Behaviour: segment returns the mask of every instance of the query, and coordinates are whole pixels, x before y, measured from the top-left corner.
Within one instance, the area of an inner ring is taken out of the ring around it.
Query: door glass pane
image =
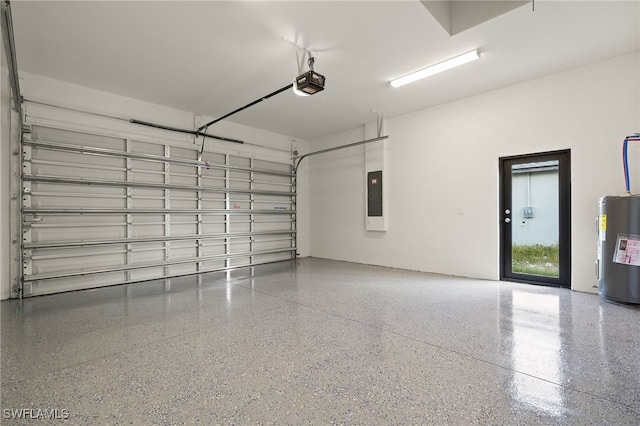
[[[511,213],[512,243],[512,272],[517,273],[559,278],[559,195],[558,160],[541,162],[523,163],[512,165],[511,169],[512,187]]]

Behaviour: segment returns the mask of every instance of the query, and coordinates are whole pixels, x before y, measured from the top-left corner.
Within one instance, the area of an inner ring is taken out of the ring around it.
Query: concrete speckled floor
[[[597,296],[546,287],[458,278],[317,259],[303,259],[234,272],[139,284],[1,302],[1,424],[38,424],[37,420],[14,419],[20,415],[30,417],[60,417],[56,422],[71,424],[513,424],[640,425],[640,309],[607,303]]]

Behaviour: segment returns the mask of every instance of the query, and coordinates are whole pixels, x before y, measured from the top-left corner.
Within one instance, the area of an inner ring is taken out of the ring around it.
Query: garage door
[[[249,156],[210,152],[199,153],[195,148],[159,142],[141,141],[104,134],[33,125],[22,141],[23,189],[22,212],[22,296],[28,296],[239,268],[295,258],[296,244],[295,213],[295,180],[291,164],[262,160]]]

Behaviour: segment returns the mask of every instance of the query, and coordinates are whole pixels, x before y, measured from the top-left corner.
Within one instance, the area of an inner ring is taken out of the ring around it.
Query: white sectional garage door
[[[295,258],[296,245],[295,212],[295,180],[291,163],[260,160],[255,157],[206,152],[201,156],[197,149],[180,147],[160,142],[141,141],[88,132],[33,125],[30,133],[25,133],[23,139],[22,258],[23,262],[22,295],[28,296],[214,271],[219,271]]]

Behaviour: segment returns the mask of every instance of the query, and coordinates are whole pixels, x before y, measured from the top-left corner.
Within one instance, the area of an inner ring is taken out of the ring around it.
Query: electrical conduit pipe
[[[625,138],[623,144],[623,164],[625,183],[625,195],[631,195],[630,182],[629,170],[628,163],[628,141],[640,141],[640,133],[634,133],[634,134]]]

